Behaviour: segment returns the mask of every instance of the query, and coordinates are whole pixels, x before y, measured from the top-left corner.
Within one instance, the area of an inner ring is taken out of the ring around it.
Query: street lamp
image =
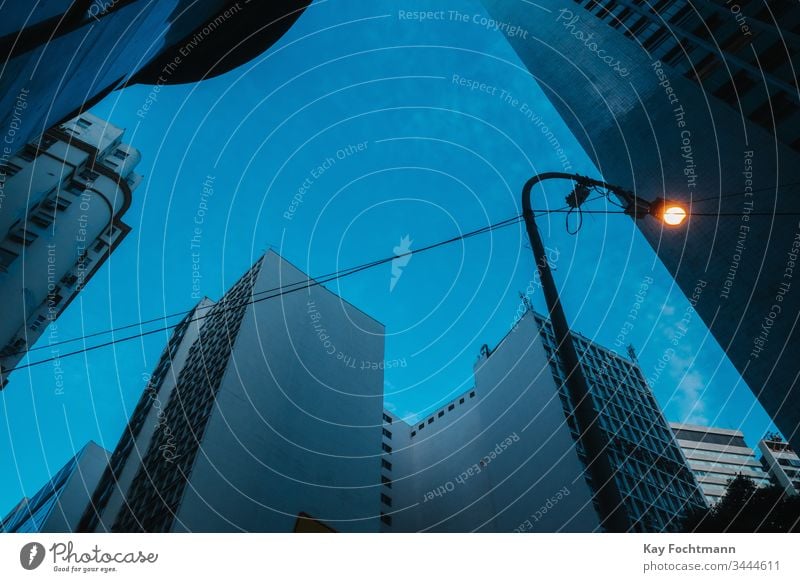
[[[678,203],[658,198],[651,203],[649,213],[669,226],[678,226],[684,222],[688,215],[686,209]]]
[[[635,219],[643,219],[650,216],[670,226],[677,226],[684,222],[688,214],[686,209],[676,202],[658,198],[651,202],[642,199],[623,188],[598,180],[578,175],[558,172],[538,174],[527,181],[522,190],[523,217],[538,271],[556,341],[556,353],[565,364],[567,373],[565,384],[574,408],[580,434],[579,438],[587,457],[587,468],[596,491],[595,495],[602,524],[608,532],[627,532],[631,527],[619,489],[615,486],[614,473],[606,451],[608,445],[606,437],[598,423],[598,417],[592,403],[587,382],[580,365],[578,355],[570,335],[569,327],[536,223],[531,203],[531,193],[534,186],[547,179],[564,179],[574,181],[575,187],[567,199],[567,204],[572,208],[578,208],[587,200],[591,188],[598,187],[614,194],[622,201],[624,212]]]

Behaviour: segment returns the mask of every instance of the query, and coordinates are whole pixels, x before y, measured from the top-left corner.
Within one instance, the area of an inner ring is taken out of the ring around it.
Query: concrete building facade
[[[79,522],[106,467],[111,453],[90,440],[72,459],[64,465],[40,491],[30,498],[23,498],[1,522],[0,532],[9,533],[57,533],[77,531]]]
[[[666,198],[683,202],[693,214],[680,228],[667,228],[651,218],[635,222],[774,422],[796,450],[800,447],[800,362],[787,347],[800,343],[800,286],[797,282],[797,259],[800,248],[800,195],[800,143],[797,133],[800,100],[793,61],[800,52],[798,30],[800,11],[794,2],[691,3],[685,0],[638,1],[634,0],[547,0],[533,3],[522,0],[482,0],[493,20],[526,32],[507,39],[552,102],[607,182],[630,189],[644,199]]]
[[[387,412],[384,428],[391,431],[391,451],[384,448],[382,506],[384,531],[584,532],[601,530],[600,520],[593,500],[594,486],[588,475],[571,402],[564,385],[564,366],[554,355],[555,340],[548,321],[529,310],[493,351],[485,347],[475,367],[475,386],[428,417],[411,426]],[[573,334],[606,440],[606,446],[615,474],[615,484],[622,496],[631,531],[669,531],[679,528],[681,515],[704,504],[697,485],[636,362],[621,357],[577,334]]]
[[[800,458],[787,442],[776,438],[767,438],[760,441],[758,447],[762,455],[761,460],[762,466],[774,483],[782,488],[789,494],[795,495],[800,493]]]
[[[203,300],[175,331],[117,447],[80,529],[84,531],[146,532],[316,531],[377,532],[380,524],[379,490],[384,337],[384,326],[317,284],[311,285],[304,274],[271,251],[262,258],[216,303]],[[274,297],[276,287],[296,290]]]
[[[56,319],[131,230],[121,219],[131,204],[132,193],[142,178],[133,171],[141,157],[139,151],[122,142],[123,130],[90,114],[84,114],[46,132],[43,136],[3,162],[0,182],[0,297],[5,308],[0,323],[0,386],[5,384],[7,375],[42,334],[49,323]]]
[[[752,449],[745,443],[743,433],[737,430],[678,423],[671,423],[671,428],[687,460],[688,464],[698,481],[708,504],[713,505],[719,502],[725,493],[729,482],[739,474],[751,479],[756,485],[761,487],[769,485],[769,478],[763,470]]]

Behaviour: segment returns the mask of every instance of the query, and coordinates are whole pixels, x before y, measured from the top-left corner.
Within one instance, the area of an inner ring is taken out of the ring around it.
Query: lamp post
[[[578,175],[558,172],[550,172],[537,175],[527,181],[522,190],[523,217],[538,271],[556,341],[555,351],[566,367],[566,379],[565,384],[574,408],[582,445],[587,458],[587,470],[591,476],[602,525],[609,532],[626,532],[631,527],[621,494],[614,481],[614,471],[606,452],[608,444],[606,437],[598,423],[598,416],[593,406],[587,382],[580,365],[579,358],[570,334],[569,327],[536,223],[531,203],[531,193],[534,186],[547,179],[565,179],[575,182],[575,189],[567,198],[567,203],[573,208],[578,208],[588,197],[590,187],[599,187],[613,193],[623,202],[624,212],[636,219],[643,219],[648,215],[674,226],[681,224],[687,215],[686,209],[676,203],[660,199],[649,202],[622,188],[602,181]]]

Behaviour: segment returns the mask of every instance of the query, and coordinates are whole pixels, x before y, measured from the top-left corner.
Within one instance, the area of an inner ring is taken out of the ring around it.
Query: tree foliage
[[[715,506],[690,513],[684,520],[682,531],[712,533],[726,532],[745,533],[770,532],[800,532],[800,497],[787,494],[780,486],[757,487],[752,480],[739,474],[729,482],[725,495]]]

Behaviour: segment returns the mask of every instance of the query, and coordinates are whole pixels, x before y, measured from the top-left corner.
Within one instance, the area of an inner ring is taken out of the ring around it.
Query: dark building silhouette
[[[233,1],[218,0],[42,0],[33,7],[27,2],[5,3],[0,24],[0,53],[5,59],[0,70],[0,132],[7,155],[13,154],[33,138],[52,126],[78,115],[117,88],[136,83],[159,85],[192,82],[219,75],[248,61],[268,48],[285,33],[309,4],[310,0]]]
[[[520,26],[529,34],[508,39],[607,181],[626,187],[647,199],[663,197],[684,202],[694,215],[680,227],[671,229],[649,218],[636,223],[764,408],[796,450],[800,447],[800,360],[795,356],[800,340],[800,270],[797,263],[800,246],[800,139],[800,109],[794,61],[800,52],[800,5],[793,1],[689,2],[685,0],[546,1],[482,0],[492,17],[507,26]]]
[[[91,441],[78,451],[34,496],[22,498],[0,523],[0,533],[63,533],[77,531],[78,522],[89,504],[94,490],[107,465],[110,452]]]

